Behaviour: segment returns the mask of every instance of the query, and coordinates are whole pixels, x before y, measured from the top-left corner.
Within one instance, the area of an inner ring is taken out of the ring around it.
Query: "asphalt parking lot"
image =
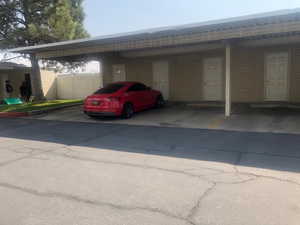
[[[0,119],[0,225],[7,225],[131,225],[184,225],[188,224],[193,225],[298,225],[300,220],[300,136],[296,134],[284,133],[230,131],[207,129],[196,129],[177,127],[86,122],[27,119]]]

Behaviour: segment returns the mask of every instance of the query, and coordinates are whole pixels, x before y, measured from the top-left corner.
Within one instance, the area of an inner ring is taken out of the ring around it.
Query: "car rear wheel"
[[[165,101],[162,95],[159,95],[156,100],[155,107],[156,108],[160,108],[164,106],[165,105]]]
[[[132,104],[130,103],[126,103],[124,106],[122,116],[122,118],[128,119],[132,117],[134,113],[134,109]]]

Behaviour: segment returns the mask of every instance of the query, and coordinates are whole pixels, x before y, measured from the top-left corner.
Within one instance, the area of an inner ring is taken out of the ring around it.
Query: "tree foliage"
[[[83,26],[84,14],[82,6],[83,0],[0,0],[0,50],[17,47],[23,47],[60,41],[70,40],[87,37],[88,35]],[[30,58],[32,66],[31,81],[34,94],[38,100],[44,98],[41,82],[38,59],[32,54]],[[52,62],[58,65],[63,65],[56,62]]]
[[[83,0],[0,0],[0,48],[4,49],[14,47],[21,47],[55,42],[59,41],[70,40],[87,37],[88,35],[83,26],[84,14],[82,6]]]

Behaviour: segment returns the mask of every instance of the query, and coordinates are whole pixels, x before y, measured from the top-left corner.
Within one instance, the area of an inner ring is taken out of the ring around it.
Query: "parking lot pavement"
[[[89,123],[28,119],[0,119],[0,225],[94,225],[98,224],[113,225],[164,225],[168,224],[183,225],[255,225],[259,224],[270,225],[298,225],[300,220],[300,136],[295,134],[284,134],[230,131],[150,126],[139,126],[124,124]]]

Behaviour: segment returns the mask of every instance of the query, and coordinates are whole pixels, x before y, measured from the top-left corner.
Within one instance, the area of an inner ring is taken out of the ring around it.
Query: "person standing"
[[[26,87],[27,89],[26,85],[26,81],[23,81],[22,84],[19,89],[20,91],[21,99],[24,101],[26,101],[27,97],[26,96],[27,92]]]
[[[32,94],[31,82],[30,79],[27,79],[23,82],[25,82],[25,93],[24,91],[25,95],[25,101],[28,102],[29,102],[30,98]]]
[[[13,97],[12,96],[13,91],[14,91],[13,87],[10,82],[11,81],[7,80],[5,82],[6,96],[9,98]]]

